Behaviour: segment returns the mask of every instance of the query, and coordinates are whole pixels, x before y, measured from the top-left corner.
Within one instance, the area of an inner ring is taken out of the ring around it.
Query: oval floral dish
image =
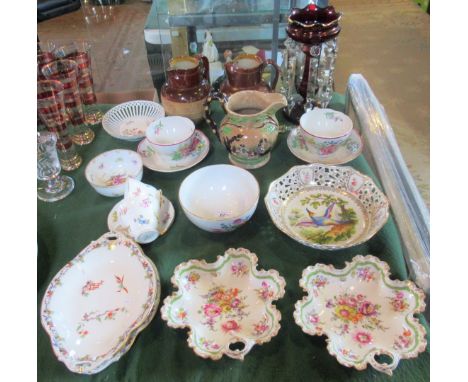
[[[242,360],[255,344],[261,344],[269,341],[279,332],[281,315],[272,302],[283,297],[285,290],[285,281],[276,270],[257,270],[257,256],[246,249],[227,249],[223,256],[219,256],[213,264],[202,260],[191,260],[177,266],[171,280],[178,291],[167,297],[161,310],[162,317],[171,328],[189,328],[188,344],[200,357],[218,360],[225,354],[229,357]]]
[[[390,280],[390,273],[388,264],[371,255],[365,256],[358,255],[353,258],[352,262],[347,262],[344,269],[335,269],[332,265],[316,264],[305,269],[299,284],[308,294],[295,304],[294,319],[304,332],[311,335],[327,335],[327,349],[342,365],[362,370],[366,368],[368,363],[377,370],[392,376],[392,371],[397,367],[400,359],[414,358],[426,349],[425,329],[413,315],[425,311],[424,293],[410,281]],[[391,363],[378,362],[375,357],[382,354],[391,358]]]
[[[43,299],[41,309],[41,322],[51,339],[52,347],[58,359],[64,363],[73,373],[94,374],[120,358],[123,349],[128,350],[135,337],[147,324],[159,302],[160,292],[159,276],[157,270],[138,245],[123,235],[113,232],[105,234],[90,244],[60,270],[48,286]]]
[[[387,221],[389,213],[389,204],[387,199],[374,183],[372,179],[347,166],[334,166],[319,164],[309,164],[311,165],[294,166],[285,174],[271,183],[265,201],[269,213],[275,225],[284,233],[304,245],[319,249],[331,250],[346,248],[364,243],[377,233]]]

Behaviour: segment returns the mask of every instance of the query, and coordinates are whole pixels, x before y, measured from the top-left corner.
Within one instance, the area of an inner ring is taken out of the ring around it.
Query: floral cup
[[[128,181],[124,199],[126,206],[123,208],[122,223],[128,227],[128,234],[139,243],[145,244],[154,241],[159,235],[158,226],[162,194],[160,190],[133,179],[129,179]]]
[[[169,116],[158,119],[149,125],[146,131],[146,138],[152,148],[160,155],[170,160],[176,161],[186,158],[194,150],[196,146],[194,138],[195,136],[195,124],[189,119],[184,117],[174,116]]]
[[[350,118],[346,115],[340,112],[330,109],[324,109],[316,108],[303,114],[300,120],[299,132],[302,136],[306,143],[316,148],[321,156],[326,156],[334,153],[340,145],[346,141],[350,135],[353,129],[353,124]]]

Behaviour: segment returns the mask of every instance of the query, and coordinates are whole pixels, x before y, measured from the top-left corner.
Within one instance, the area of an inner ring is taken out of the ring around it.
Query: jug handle
[[[270,83],[269,86],[272,92],[275,92],[276,87],[279,77],[280,72],[281,74],[281,70],[279,67],[273,60],[269,59],[268,59],[265,61],[265,65],[264,69],[269,65],[271,65],[273,67],[274,71],[274,76],[272,75],[270,79]]]
[[[206,100],[204,108],[205,108],[205,120],[215,135],[219,138],[218,126],[217,125],[213,118],[210,108],[211,102],[214,100],[218,100],[225,111],[225,105],[227,101],[227,98],[223,93],[219,92],[211,92]]]
[[[204,68],[203,74],[203,78],[209,82],[207,83],[210,83],[209,68],[209,61],[207,57],[200,54],[196,56],[201,60]]]

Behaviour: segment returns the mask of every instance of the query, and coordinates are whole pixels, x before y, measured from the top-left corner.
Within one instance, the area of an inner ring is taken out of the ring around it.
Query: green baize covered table
[[[174,205],[176,212],[175,222],[168,232],[150,244],[142,245],[143,251],[157,266],[161,280],[161,302],[155,317],[148,327],[140,333],[131,349],[118,361],[94,376],[74,374],[55,358],[48,336],[40,323],[40,305],[47,285],[58,271],[92,241],[108,231],[107,217],[111,209],[122,198],[110,198],[99,195],[87,182],[84,174],[87,163],[97,155],[105,151],[118,148],[136,150],[138,142],[127,142],[110,137],[98,124],[94,129],[96,133],[95,141],[89,145],[77,148],[83,157],[83,166],[69,174],[75,181],[75,191],[64,200],[51,204],[38,201],[38,318],[37,323],[38,381],[242,381],[402,381],[406,382],[429,381],[429,346],[417,359],[401,360],[392,377],[375,371],[370,365],[364,372],[342,366],[326,350],[326,337],[308,336],[293,320],[294,303],[305,295],[299,285],[303,269],[319,262],[341,268],[357,254],[373,254],[390,265],[393,277],[404,280],[408,278],[399,235],[392,216],[381,230],[367,243],[344,250],[322,251],[304,246],[285,235],[271,221],[263,199],[271,182],[289,170],[292,166],[305,164],[291,154],[286,143],[287,134],[281,134],[267,166],[251,171],[260,184],[261,192],[257,210],[249,222],[231,233],[218,234],[202,231],[190,222],[183,213],[178,200],[178,189],[183,179],[193,171],[204,166],[229,162],[226,149],[203,122],[199,127],[210,139],[210,152],[204,160],[193,168],[174,173],[158,173],[145,168],[142,181],[161,189]],[[242,362],[225,356],[218,362],[198,357],[187,344],[187,330],[169,328],[158,312],[165,297],[175,291],[170,280],[176,265],[191,259],[204,259],[211,263],[227,249],[243,247],[257,254],[259,261],[259,269],[275,269],[286,279],[286,294],[275,304],[282,314],[280,331],[269,343],[254,346]],[[362,155],[347,164],[378,181]],[[343,111],[344,97],[335,94],[330,107]],[[214,114],[217,121],[221,120],[223,113],[219,107]],[[427,330],[429,339],[429,329],[423,317],[419,315]],[[102,105],[102,110],[107,111],[113,105]]]

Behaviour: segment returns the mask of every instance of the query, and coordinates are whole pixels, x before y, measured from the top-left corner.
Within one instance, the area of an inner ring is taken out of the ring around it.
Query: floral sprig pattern
[[[108,320],[114,320],[116,316],[119,312],[122,313],[127,312],[127,309],[124,307],[119,307],[114,309],[105,311],[100,313],[94,311],[84,314],[76,329],[78,335],[82,338],[86,337],[90,333],[85,327],[86,322],[96,321],[100,322]]]
[[[218,350],[220,349],[220,345],[219,345],[215,342],[202,337],[200,340],[201,345],[207,350]]]
[[[177,312],[176,311],[176,316],[178,320],[184,323],[188,322],[187,321],[187,317],[188,315],[186,310],[182,308],[179,308]]]
[[[105,183],[106,186],[110,186],[119,185],[125,183],[127,179],[127,177],[128,176],[119,174],[120,175],[115,175],[109,178]]]
[[[247,274],[249,270],[247,264],[244,262],[240,261],[235,263],[233,262],[231,266],[231,270],[232,274],[239,277],[239,276],[243,276]]]
[[[273,298],[275,294],[273,290],[271,288],[270,284],[265,281],[262,281],[261,286],[260,288],[255,289],[255,293],[256,291],[258,296],[261,300],[265,301],[269,300]]]
[[[405,329],[398,337],[394,342],[393,347],[395,350],[399,350],[408,348],[413,344],[414,340],[413,334],[412,334],[411,330]]]
[[[194,271],[192,271],[188,273],[184,278],[186,281],[184,287],[188,292],[191,288],[191,287],[195,286],[198,281],[200,278],[200,274]]]
[[[312,311],[307,314],[307,324],[312,325],[317,335],[321,335],[323,331],[323,327],[324,323],[320,318],[320,316],[314,311]]]
[[[88,280],[81,290],[81,295],[85,296],[85,297],[89,296],[89,294],[90,292],[98,289],[103,285],[104,281],[105,280],[101,280],[97,282],[94,282],[90,280]]]
[[[117,292],[121,292],[123,291],[128,294],[128,289],[125,287],[124,282],[124,275],[120,276],[114,275],[115,277],[116,283],[117,281],[118,288]]]
[[[246,298],[239,288],[226,288],[222,286],[217,286],[210,289],[207,294],[201,296],[207,301],[198,312],[206,318],[206,321],[202,321],[203,325],[207,325],[212,331],[216,331],[215,326],[217,319],[222,319],[226,318],[242,320],[247,315],[244,310],[247,306],[245,302]],[[236,330],[240,328],[239,324],[234,320],[230,320],[223,323],[221,328],[225,331]]]
[[[366,282],[370,282],[376,279],[376,275],[374,271],[372,271],[370,267],[359,267],[354,271],[350,274],[354,277],[356,277],[360,280]]]
[[[263,335],[266,331],[270,329],[269,321],[267,316],[265,314],[262,319],[258,322],[253,324],[253,335],[258,336],[259,336]]]
[[[404,292],[398,291],[394,291],[394,297],[389,297],[390,301],[393,311],[398,312],[402,312],[406,311],[409,307],[409,304],[407,299],[405,296]]]

